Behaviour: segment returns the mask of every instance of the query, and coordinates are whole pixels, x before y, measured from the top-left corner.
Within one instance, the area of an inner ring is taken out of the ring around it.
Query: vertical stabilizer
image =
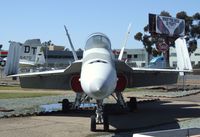
[[[126,47],[127,41],[130,34],[131,24],[131,22],[128,27],[127,31],[124,42],[122,46],[122,48],[119,55],[118,60],[122,60],[123,55],[125,47]]]
[[[30,40],[26,40],[24,44],[22,45],[20,59],[21,62],[25,62],[29,63],[29,62],[33,64],[36,60],[37,48],[37,47],[41,47],[41,43],[40,39],[28,39]]]
[[[33,66],[39,64],[44,64],[45,62],[46,61],[42,58],[44,58],[44,54],[42,50],[43,49],[42,46],[40,39],[28,39],[30,40],[26,40],[24,44],[21,45],[20,60],[20,62],[19,60],[20,65],[25,66]]]
[[[19,63],[21,48],[21,44],[17,42],[10,42],[10,44],[7,58],[6,65],[4,71],[4,72],[6,75],[10,75],[17,74],[18,73]]]
[[[67,29],[65,25],[64,26],[66,33],[68,39],[72,50],[73,56],[75,61],[79,59],[78,58],[73,45],[69,34]]]
[[[186,43],[186,40],[183,38],[179,38],[175,41],[175,45],[177,56],[177,66],[179,70],[185,70],[192,71],[192,67],[189,55],[188,50]],[[180,74],[180,75],[184,75],[182,71]]]

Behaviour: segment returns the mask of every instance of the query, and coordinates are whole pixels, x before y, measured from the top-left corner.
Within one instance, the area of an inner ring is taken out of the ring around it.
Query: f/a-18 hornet
[[[178,59],[178,69],[164,69],[142,68],[131,67],[122,60],[122,56],[124,51],[124,45],[121,51],[118,59],[116,59],[111,48],[111,43],[109,39],[105,34],[101,33],[94,33],[90,35],[87,41],[84,49],[83,58],[79,60],[78,59],[66,27],[65,28],[70,43],[75,61],[65,69],[30,73],[11,75],[20,78],[21,86],[24,88],[40,88],[63,89],[70,89],[76,92],[76,96],[75,100],[71,106],[67,99],[63,99],[63,110],[75,109],[79,108],[82,102],[88,97],[96,100],[96,114],[93,116],[91,116],[91,131],[96,131],[96,124],[104,124],[104,130],[109,130],[109,124],[107,115],[104,112],[104,99],[111,95],[115,97],[116,100],[120,107],[124,108],[133,109],[130,107],[134,107],[136,102],[133,99],[126,103],[123,97],[122,90],[123,92],[125,88],[136,87],[166,84],[176,83],[177,79],[179,73],[190,72],[192,71],[191,63],[189,57],[185,40],[184,38],[179,38],[175,41]],[[127,33],[128,36],[130,32],[130,26]]]

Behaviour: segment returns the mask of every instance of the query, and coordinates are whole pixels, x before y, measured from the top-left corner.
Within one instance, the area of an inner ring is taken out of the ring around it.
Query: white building
[[[123,56],[123,58],[122,59],[127,62],[130,66],[135,67],[143,67],[147,65],[148,55],[145,49],[125,49]],[[117,49],[112,52],[115,54],[116,58],[118,58],[119,54],[121,49]]]
[[[198,47],[195,51],[195,52],[190,55],[190,59],[192,64],[192,66],[199,64],[200,64],[200,48]],[[176,52],[175,48],[170,47],[170,59],[169,57],[170,63],[170,67],[176,67],[177,65],[177,59]]]
[[[123,60],[127,61],[128,64],[133,67],[143,67],[148,65],[147,61],[148,59],[148,55],[145,49],[125,49],[123,56]],[[176,52],[175,48],[171,47],[170,48],[170,52],[169,50],[170,58],[169,56],[170,67],[176,67],[177,65],[177,59]],[[195,51],[195,52],[190,55],[191,62],[193,66],[199,64],[200,64],[200,48],[198,47]],[[116,56],[116,58],[117,58],[119,54],[121,49],[118,49],[113,51]]]

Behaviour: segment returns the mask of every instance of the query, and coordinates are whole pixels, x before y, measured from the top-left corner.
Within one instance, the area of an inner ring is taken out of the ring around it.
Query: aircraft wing
[[[132,67],[132,70],[135,71],[148,71],[161,72],[192,72],[192,70],[185,70],[171,69],[163,69],[149,68],[142,68]]]
[[[74,62],[65,69],[57,70],[45,71],[41,72],[25,73],[21,74],[11,75],[8,77],[19,77],[21,87],[24,88],[44,89],[58,89],[67,90],[71,90],[71,82],[70,84],[71,77],[79,75],[81,70],[82,60],[79,60]]]
[[[116,60],[115,62],[116,68],[118,72],[126,72],[131,73],[135,71],[136,72],[191,72],[193,71],[188,69],[183,70],[173,69],[162,69],[150,68],[146,68],[132,67],[128,66],[124,61]]]
[[[78,61],[76,61],[74,62],[65,69],[55,70],[45,71],[41,72],[25,73],[24,73],[13,75],[7,76],[10,77],[25,77],[40,76],[46,76],[50,75],[65,74],[67,75],[71,74],[80,73],[81,69],[82,61],[80,60]]]
[[[127,81],[127,87],[129,88],[136,87],[153,86],[164,85],[169,84],[173,84],[177,83],[179,72],[191,72],[191,70],[187,70],[169,69],[163,69],[145,68],[137,68],[128,66],[125,62],[117,60],[115,62],[116,69],[118,74],[122,74],[126,77]]]

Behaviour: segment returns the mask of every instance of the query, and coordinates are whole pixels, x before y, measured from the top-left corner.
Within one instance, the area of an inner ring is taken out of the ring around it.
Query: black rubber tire
[[[109,122],[108,115],[104,114],[103,117],[103,123],[104,121],[103,125],[104,131],[107,132],[109,131]]]
[[[62,111],[64,112],[68,112],[70,109],[70,103],[68,99],[63,99],[62,104]]]
[[[93,132],[97,131],[96,130],[96,119],[95,115],[92,115],[91,117],[91,121],[90,130]]]
[[[129,108],[130,112],[132,112],[137,109],[137,102],[136,98],[130,98],[130,100],[131,101],[127,102],[127,104]]]

